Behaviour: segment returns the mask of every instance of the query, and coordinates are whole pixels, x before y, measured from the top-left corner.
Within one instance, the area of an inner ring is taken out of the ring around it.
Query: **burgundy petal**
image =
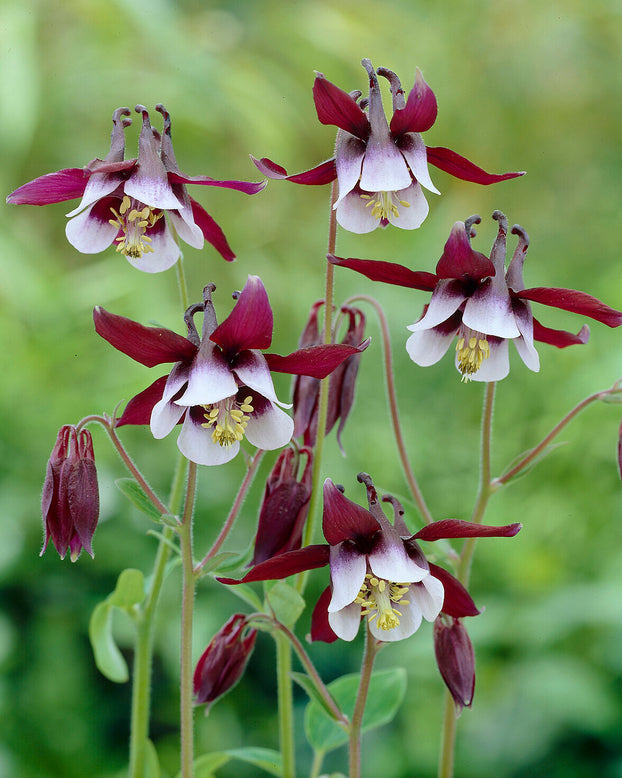
[[[622,325],[622,312],[609,307],[593,296],[576,290],[561,288],[553,288],[537,287],[514,293],[516,297],[540,303],[589,317],[611,327],[616,327]]]
[[[475,616],[482,612],[476,606],[470,595],[464,586],[451,574],[443,568],[434,564],[430,563],[430,573],[442,582],[445,592],[445,596],[442,608],[442,612],[457,618],[467,616]]]
[[[17,189],[6,198],[7,204],[20,204],[43,205],[74,199],[82,196],[89,176],[85,172],[83,168],[70,168],[47,174],[30,181]]]
[[[327,376],[337,367],[347,359],[354,354],[360,353],[366,349],[370,342],[369,338],[358,347],[340,344],[335,344],[315,346],[300,349],[286,356],[282,356],[275,354],[268,354],[264,355],[271,371],[309,376],[322,379]]]
[[[226,584],[234,584],[258,581],[281,579],[305,571],[325,566],[329,561],[329,546],[325,544],[307,546],[301,549],[285,553],[271,558],[255,566],[240,580],[228,578],[216,578],[220,582]]]
[[[492,526],[454,519],[448,519],[434,522],[425,526],[412,537],[417,540],[432,541],[440,539],[474,537],[514,537],[520,530],[523,524],[517,523],[501,526]]]
[[[390,123],[390,130],[394,137],[407,132],[423,132],[431,128],[437,118],[437,103],[434,93],[423,78],[421,72],[417,70],[415,83],[409,94],[405,107],[395,111]]]
[[[427,147],[427,158],[429,163],[457,178],[479,184],[486,185],[522,176],[525,172],[513,172],[501,174],[490,174],[455,152],[444,147]]]
[[[159,378],[145,390],[134,397],[128,402],[122,415],[116,422],[115,427],[123,426],[127,424],[136,425],[149,425],[151,420],[151,415],[153,408],[162,398],[168,376],[163,376]]]
[[[534,318],[533,320],[534,330],[534,339],[560,348],[578,344],[584,344],[588,342],[590,331],[587,325],[583,326],[577,335],[564,330],[558,330],[546,327]]]
[[[169,183],[174,184],[194,184],[221,187],[228,188],[248,194],[256,194],[265,188],[267,182],[263,181],[259,182],[250,182],[235,180],[220,180],[214,179],[208,176],[188,176],[178,171],[173,172],[169,171],[168,176]]]
[[[328,619],[328,605],[332,595],[330,585],[321,594],[312,613],[311,628],[311,641],[317,641],[317,640],[329,643],[336,641],[338,637],[331,628]]]
[[[406,267],[398,264],[386,261],[336,257],[328,254],[329,261],[333,264],[355,270],[372,280],[426,291],[433,291],[437,283],[438,279],[436,275],[425,271],[413,271]]]
[[[94,310],[93,315],[96,332],[118,350],[144,365],[149,367],[168,362],[191,361],[197,351],[197,347],[184,337],[168,329],[155,327],[146,327],[125,317],[110,313],[98,305]]]
[[[210,335],[210,340],[219,345],[227,352],[236,353],[248,349],[257,349],[261,350],[269,347],[272,339],[273,321],[272,311],[264,285],[259,277],[250,275],[231,313]]]
[[[309,185],[322,185],[330,183],[336,179],[337,175],[335,159],[334,157],[309,170],[299,174],[288,175],[285,169],[267,158],[256,159],[251,155],[252,160],[260,172],[271,179],[281,180],[285,179],[295,183]]]
[[[336,126],[364,140],[368,137],[370,124],[367,116],[350,95],[326,79],[323,74],[317,73],[313,88],[313,96],[319,121],[323,124]]]
[[[215,221],[198,202],[191,198],[190,199],[194,221],[201,230],[205,238],[221,255],[227,261],[233,261],[236,256],[230,247],[222,230]]]
[[[495,275],[495,269],[491,260],[479,252],[474,251],[471,246],[464,222],[456,222],[444,247],[444,253],[437,264],[436,271],[438,278],[461,278],[465,277],[476,280]]]
[[[324,499],[323,528],[324,536],[330,545],[334,546],[346,540],[356,541],[370,536],[381,530],[380,525],[370,512],[346,498],[330,479],[325,480],[323,492]]]

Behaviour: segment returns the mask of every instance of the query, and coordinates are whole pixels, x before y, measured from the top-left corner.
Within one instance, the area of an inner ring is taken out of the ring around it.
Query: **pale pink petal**
[[[235,395],[238,387],[233,375],[219,348],[208,340],[204,339],[198,352],[191,366],[187,389],[175,403],[182,406],[194,406],[211,404]]]
[[[337,611],[328,613],[328,622],[334,633],[341,639],[349,642],[355,638],[358,632],[361,618],[361,606],[354,603],[352,603]]]
[[[448,350],[457,331],[458,327],[452,332],[443,332],[437,328],[433,328],[416,332],[409,337],[406,343],[406,349],[412,361],[421,366],[430,366],[438,362],[445,354]]]
[[[492,287],[492,280],[490,279],[479,286],[467,301],[463,313],[463,323],[472,330],[503,338],[517,338],[520,333],[516,323],[509,295],[506,288],[505,293],[497,293]]]
[[[402,229],[416,229],[421,225],[427,216],[429,211],[429,206],[418,182],[412,182],[410,186],[403,190],[398,191],[394,193],[393,198],[394,203],[398,210],[399,216],[389,213],[388,219],[391,224]],[[404,207],[403,202],[410,204]]]
[[[379,219],[372,215],[372,206],[366,207],[370,204],[370,199],[362,199],[360,191],[358,187],[353,191],[349,192],[344,199],[339,202],[336,209],[336,217],[338,222],[344,229],[357,234],[366,234],[376,229],[380,223]]]
[[[406,160],[415,179],[425,188],[439,195],[440,193],[431,180],[428,167],[426,146],[420,134],[411,132],[400,137],[397,145]]]
[[[144,252],[138,257],[124,255],[130,264],[143,272],[152,273],[162,272],[172,267],[177,261],[181,254],[179,246],[174,239],[169,228],[164,219],[159,219],[155,226],[146,232],[151,241],[149,245],[153,251]]]
[[[364,582],[367,569],[366,555],[360,553],[351,547],[341,543],[336,546],[330,546],[330,567],[332,586],[332,597],[328,607],[329,613],[338,611],[352,603],[358,595]]]
[[[204,242],[204,236],[202,231],[199,226],[195,223],[191,208],[185,208],[180,211],[169,211],[168,215],[175,230],[181,239],[186,243],[194,248],[199,249],[203,248]]]
[[[460,307],[467,297],[464,285],[460,281],[453,279],[443,279],[438,282],[426,311],[422,318],[407,327],[410,331],[415,332],[437,326],[451,317]]]
[[[515,318],[521,337],[517,338],[513,341],[520,356],[526,366],[534,372],[538,372],[540,367],[539,356],[533,342],[534,334],[534,328],[533,317],[529,303],[523,301],[515,300],[513,306]]]
[[[265,358],[260,351],[247,349],[239,354],[232,367],[233,373],[237,376],[241,383],[274,403],[277,403],[283,407],[291,407],[291,404],[281,403],[276,396],[270,371]]]
[[[246,430],[246,437],[250,443],[260,449],[273,450],[286,445],[292,438],[294,423],[292,418],[271,402],[262,413],[251,414]]]
[[[213,441],[211,431],[205,428],[198,422],[192,419],[191,414],[187,413],[182,429],[177,441],[178,447],[182,454],[190,460],[198,464],[211,466],[224,464],[232,459],[237,455],[240,445],[238,441],[234,441],[231,446],[221,446]]]
[[[428,571],[418,566],[407,554],[402,540],[395,534],[383,530],[379,543],[368,556],[369,565],[373,573],[378,577],[394,582],[401,582],[408,583],[421,581],[424,577],[428,575]]]
[[[110,195],[122,183],[123,179],[118,173],[104,174],[96,174],[89,176],[80,205],[65,215],[70,218],[74,216],[103,197]]]
[[[69,243],[82,253],[90,254],[100,252],[108,248],[117,236],[118,228],[112,225],[106,220],[96,217],[92,212],[97,204],[94,204],[71,219],[66,225],[65,231]]]
[[[178,363],[173,368],[168,378],[160,401],[153,406],[150,422],[150,428],[153,435],[156,439],[161,439],[167,436],[179,421],[186,408],[173,403],[172,399],[188,380],[189,366]]]
[[[336,168],[339,187],[339,198],[336,203],[336,207],[356,185],[360,177],[362,163],[365,153],[365,146],[364,142],[349,134],[342,133],[338,141],[336,151]]]
[[[439,614],[442,608],[444,601],[444,588],[442,582],[430,574],[419,583],[413,584],[410,588],[405,598],[414,601],[427,621],[433,622]]]
[[[411,174],[404,158],[389,135],[387,127],[387,136],[382,140],[377,140],[374,134],[370,136],[363,161],[361,173],[360,186],[366,192],[395,191],[407,188],[411,182]]]

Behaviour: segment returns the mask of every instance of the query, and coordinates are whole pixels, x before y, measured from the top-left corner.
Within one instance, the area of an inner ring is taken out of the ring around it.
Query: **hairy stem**
[[[349,749],[349,778],[361,778],[361,733],[364,711],[370,684],[375,657],[378,649],[376,641],[366,623],[366,638],[361,671],[361,677],[350,728]]]

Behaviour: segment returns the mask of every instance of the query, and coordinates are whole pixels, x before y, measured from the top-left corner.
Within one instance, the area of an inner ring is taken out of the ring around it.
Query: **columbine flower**
[[[189,459],[199,464],[212,465],[225,463],[235,456],[244,437],[260,449],[274,449],[282,447],[292,438],[293,420],[277,406],[291,407],[277,400],[270,371],[324,377],[350,355],[366,348],[367,342],[358,346],[331,345],[298,350],[287,356],[261,353],[271,345],[273,322],[272,312],[263,283],[257,276],[250,276],[230,315],[218,326],[211,296],[215,285],[206,286],[203,303],[188,307],[185,316],[189,337],[183,337],[167,329],[147,327],[97,307],[94,312],[95,330],[116,348],[141,363],[149,367],[168,362],[176,363],[168,376],[163,376],[129,402],[117,424],[150,424],[153,436],[159,439],[168,435],[177,423],[184,422],[178,440],[179,449]],[[198,334],[192,317],[198,312],[204,312],[202,338]]]
[[[436,97],[418,69],[414,85],[406,100],[396,73],[381,67],[376,73],[368,58],[361,61],[369,76],[369,97],[358,103],[359,91],[348,94],[317,73],[313,89],[313,95],[319,122],[339,128],[335,157],[304,173],[288,176],[285,169],[266,158],[253,160],[260,171],[269,178],[289,180],[299,184],[320,185],[339,179],[339,198],[335,204],[338,223],[347,230],[361,234],[389,224],[406,229],[419,228],[430,209],[420,186],[439,194],[429,175],[428,162],[458,178],[480,184],[490,184],[520,176],[525,173],[489,174],[452,150],[439,147],[426,147],[420,133],[432,128],[437,114]],[[393,102],[393,114],[389,125],[385,116],[377,75],[382,76],[389,81]]]
[[[197,704],[211,703],[229,691],[241,678],[254,647],[257,633],[256,629],[248,629],[247,617],[242,614],[234,614],[212,639],[196,665],[193,680],[193,688]]]
[[[467,632],[460,619],[439,616],[434,623],[434,642],[436,661],[442,677],[455,703],[458,716],[464,707],[471,707],[475,685],[475,660],[473,647]]]
[[[523,265],[529,242],[526,232],[516,224],[511,233],[520,236],[509,267],[505,270],[507,220],[499,210],[492,215],[499,223],[498,233],[489,258],[471,248],[472,225],[480,221],[479,215],[455,224],[436,268],[436,274],[421,271],[415,272],[403,266],[388,262],[330,257],[331,262],[353,269],[374,280],[432,292],[432,297],[421,318],[407,329],[413,332],[405,345],[410,356],[417,365],[428,366],[439,361],[449,348],[453,339],[457,336],[455,361],[463,380],[499,381],[509,373],[508,342],[513,341],[522,360],[533,371],[539,371],[539,357],[534,345],[535,340],[562,348],[573,344],[586,343],[589,337],[589,329],[586,325],[575,335],[566,331],[547,328],[533,317],[529,300],[586,316],[612,327],[622,325],[622,312],[613,309],[588,294],[571,289],[538,287],[525,289],[523,278]]]
[[[448,538],[513,536],[520,530],[521,524],[494,527],[455,520],[437,521],[411,536],[402,518],[403,510],[396,499],[386,496],[382,499],[393,503],[396,521],[392,525],[382,510],[370,477],[362,472],[358,477],[367,487],[369,511],[346,498],[329,478],[324,485],[323,533],[329,545],[313,545],[272,558],[256,566],[239,581],[231,579],[217,579],[227,584],[283,578],[296,573],[330,564],[331,584],[320,597],[313,614],[311,638],[331,642],[339,638],[350,641],[356,636],[362,616],[368,616],[371,633],[379,640],[389,642],[407,638],[418,629],[423,618],[433,622],[441,612],[457,618],[477,615],[479,611],[466,590],[452,575],[439,566],[429,563],[417,542]]]
[[[359,364],[359,355],[352,355],[330,374],[329,383],[327,417],[325,431],[328,435],[339,419],[339,426],[337,432],[337,441],[341,451],[345,454],[341,441],[341,435],[354,402],[354,393]],[[314,446],[316,441],[320,384],[318,379],[302,376],[295,378],[293,393],[294,419],[294,437],[303,436],[304,446]],[[347,318],[347,329],[340,343],[351,345],[355,345],[363,341],[366,318],[361,310],[343,305],[340,310]],[[313,304],[308,321],[299,342],[299,346],[318,345],[324,341],[318,327],[318,310],[325,302],[321,300]]]
[[[56,442],[49,459],[42,494],[42,509],[45,537],[41,555],[46,551],[50,537],[62,560],[69,549],[72,562],[76,561],[83,548],[92,556],[92,539],[99,519],[99,500],[98,485],[91,433],[83,428],[79,433],[74,425],[64,425],[59,431]]]
[[[298,451],[288,446],[279,456],[268,478],[260,511],[253,558],[250,564],[255,565],[273,556],[301,547],[303,530],[307,518],[312,488],[313,455],[311,449],[303,448]],[[300,460],[301,453],[306,457],[306,464],[301,468]],[[300,468],[303,473],[298,474]]]
[[[43,205],[82,197],[81,204],[67,215],[70,219],[66,226],[66,234],[70,243],[81,253],[99,253],[116,242],[116,250],[124,255],[132,265],[146,272],[160,272],[173,266],[181,254],[175,235],[193,247],[202,249],[205,238],[228,262],[236,258],[221,229],[198,202],[189,197],[185,184],[195,184],[226,187],[253,195],[265,187],[265,182],[221,181],[205,176],[185,176],[178,168],[172,145],[170,115],[160,103],[155,109],[163,115],[164,123],[162,135],[151,127],[148,111],[143,105],[137,105],[135,109],[142,117],[138,157],[124,161],[124,130],[132,121],[121,117],[130,115],[129,108],[118,108],[113,114],[113,126],[110,151],[104,160],[95,159],[84,168],[70,168],[42,176],[22,186],[7,197],[7,203]]]

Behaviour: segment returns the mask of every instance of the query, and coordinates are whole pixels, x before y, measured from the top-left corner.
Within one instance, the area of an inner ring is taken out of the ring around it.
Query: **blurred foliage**
[[[121,0],[5,0],[0,9],[0,103],[3,119],[1,190],[7,193],[33,177],[106,155],[112,110],[119,106],[163,102],[172,114],[177,159],[184,173],[258,180],[247,154],[269,156],[295,173],[329,157],[334,139],[333,128],[318,125],[311,96],[314,68],[348,91],[367,88],[361,57],[395,70],[408,87],[418,65],[437,95],[440,116],[425,140],[457,150],[492,171],[526,169],[527,177],[490,187],[476,187],[431,169],[443,197],[429,196],[431,214],[420,231],[380,230],[368,236],[339,233],[339,254],[395,261],[432,271],[453,223],[478,211],[483,217],[475,247],[487,253],[496,230],[488,215],[497,207],[530,232],[526,285],[578,287],[622,308],[619,232],[622,104],[622,7],[619,0],[421,1],[317,0],[152,0],[148,5]],[[119,571],[128,565],[149,572],[156,541],[146,533],[153,526],[112,485],[125,474],[101,433],[95,433],[103,513],[95,541],[96,558],[61,564],[52,549],[40,560],[39,494],[46,461],[59,425],[114,408],[157,377],[93,335],[92,306],[183,331],[173,271],[154,276],[139,273],[112,251],[81,256],[67,243],[63,232],[67,203],[42,208],[5,206],[0,213],[0,313],[3,372],[0,555],[1,610],[0,615],[0,775],[15,778],[115,778],[125,773],[130,687],[109,682],[96,671],[87,638],[89,614],[112,591]],[[622,642],[620,492],[614,457],[619,413],[615,406],[592,406],[561,436],[568,445],[556,449],[529,474],[493,498],[487,523],[524,522],[516,539],[486,540],[477,550],[471,590],[485,612],[468,624],[479,662],[475,701],[459,722],[457,774],[468,778],[622,776]],[[262,276],[275,309],[274,351],[293,351],[311,303],[323,294],[328,190],[273,182],[257,197],[208,187],[192,193],[222,225],[239,260],[227,266],[212,249],[185,251],[188,280],[196,298],[207,281],[217,283],[216,306],[222,319],[249,272]],[[419,317],[425,294],[368,282],[346,271],[337,273],[337,301],[356,293],[374,294],[390,313],[401,413],[412,460],[434,516],[468,518],[476,488],[482,386],[461,384],[449,358],[426,370],[414,367],[405,354],[406,326]],[[620,333],[594,323],[589,345],[560,351],[541,345],[542,370],[532,375],[513,354],[512,374],[499,386],[493,466],[496,473],[539,439],[587,393],[610,386],[620,373]],[[404,666],[409,674],[406,700],[395,724],[370,733],[364,747],[365,774],[396,778],[435,775],[443,688],[434,664],[430,626],[426,624],[413,638],[383,650],[378,667]],[[355,409],[343,436],[348,458],[342,459],[332,435],[327,445],[326,474],[346,485],[349,497],[364,501],[355,473],[369,470],[380,489],[406,497],[379,378],[380,338],[370,310],[371,346],[362,362]],[[197,752],[250,745],[277,748],[272,641],[262,634],[244,680],[204,719],[197,714]],[[151,733],[167,776],[177,771],[178,571],[167,579],[158,626]],[[215,471],[203,467],[197,509],[197,554],[215,537],[243,474],[242,458]],[[126,429],[122,436],[155,487],[165,494],[175,459],[175,437],[154,443],[147,429]],[[197,589],[196,656],[240,602],[205,579]],[[360,638],[352,646],[318,645],[310,649],[327,681],[358,669]],[[253,536],[258,498],[273,458],[267,456],[229,546],[244,550]],[[547,308],[536,313],[547,326],[580,329],[578,318]],[[300,766],[310,763],[303,733],[304,693],[296,690]],[[114,627],[129,659],[132,627],[120,616]],[[236,761],[218,772],[223,778],[255,774]],[[344,749],[327,757],[326,770],[344,769]],[[310,597],[326,585],[325,570],[311,574]],[[137,120],[127,134],[129,156],[139,134]],[[406,515],[413,529],[419,521],[413,508]]]

